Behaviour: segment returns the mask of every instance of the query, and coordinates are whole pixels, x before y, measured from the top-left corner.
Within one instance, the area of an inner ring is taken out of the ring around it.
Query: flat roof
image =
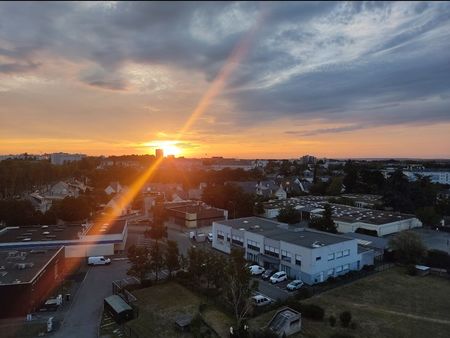
[[[246,218],[242,218],[222,221],[218,221],[217,223],[227,225],[237,230],[245,230],[253,233],[260,234],[270,239],[278,240],[290,243],[309,248],[319,247],[354,240],[341,235],[327,233],[310,229],[290,226],[286,224],[267,219],[256,217],[248,217]]]
[[[123,300],[120,296],[116,295],[112,295],[110,296],[105,298],[104,301],[110,305],[114,310],[117,313],[121,313],[125,311],[129,311],[132,310],[131,306]]]
[[[282,208],[290,205],[301,211],[312,211],[316,209],[323,209],[326,204],[330,204],[332,211],[332,216],[334,220],[350,223],[360,222],[377,225],[380,225],[408,219],[415,218],[415,216],[411,214],[407,214],[390,211],[379,210],[355,207],[339,204],[332,204],[327,201],[330,196],[301,196],[284,200],[270,201],[263,204],[265,209],[271,209]]]
[[[342,221],[350,223],[360,222],[365,223],[380,225],[408,219],[415,218],[415,215],[410,214],[406,214],[390,211],[385,211],[370,209],[360,208],[337,204],[330,204],[332,209],[333,215],[334,220]]]
[[[126,219],[117,219],[107,223],[96,223],[92,225],[89,229],[86,234],[87,236],[92,235],[101,235],[118,234],[122,234],[126,224]]]
[[[79,238],[78,234],[82,232],[84,228],[81,224],[70,224],[66,225],[34,225],[15,227],[9,227],[0,232],[0,243],[22,242],[26,243],[27,242],[44,241],[49,242],[57,240],[78,240]]]
[[[56,249],[34,250],[25,249],[23,250],[0,250],[0,287],[5,284],[15,284],[28,283],[32,282],[37,275],[52,259],[62,248],[62,246]]]
[[[186,206],[181,206],[169,208],[167,208],[168,210],[173,212],[177,214],[182,217],[185,217],[188,213],[197,215],[197,219],[206,219],[211,218],[224,217],[224,213],[223,210],[211,207],[205,207],[200,205],[192,206],[194,205],[190,205]]]

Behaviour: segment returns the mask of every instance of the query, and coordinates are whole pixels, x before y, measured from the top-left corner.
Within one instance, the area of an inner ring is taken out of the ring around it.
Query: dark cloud
[[[90,66],[79,74],[79,80],[91,86],[113,90],[128,90],[128,82],[121,72],[122,67],[129,62],[162,65],[203,74],[208,81],[213,81],[233,49],[263,12],[263,19],[249,46],[249,51],[238,69],[228,81],[224,97],[234,105],[236,124],[265,122],[287,116],[293,120],[312,119],[338,123],[344,127],[324,128],[308,132],[312,134],[346,132],[370,126],[409,123],[435,123],[450,120],[450,33],[450,5],[444,2],[428,3],[364,2],[339,3],[331,2],[307,3],[301,2],[209,2],[200,4],[192,2],[102,2],[24,3],[2,2],[0,6],[0,73],[16,73],[34,70],[42,62],[41,52]]]
[[[39,67],[39,64],[30,62],[26,63],[13,62],[11,63],[0,63],[0,73],[7,74],[21,73],[30,71],[35,69]]]
[[[369,126],[367,125],[361,124],[357,124],[355,125],[351,125],[339,127],[331,128],[323,128],[304,131],[285,131],[285,134],[299,136],[312,136],[333,133],[339,133],[353,131],[366,128]]]

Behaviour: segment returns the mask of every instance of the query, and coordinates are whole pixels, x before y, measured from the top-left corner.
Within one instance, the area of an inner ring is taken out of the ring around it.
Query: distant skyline
[[[119,2],[62,2],[46,3],[0,2],[0,154],[67,152],[92,155],[153,154],[156,147],[169,147],[180,156],[191,157],[218,156],[242,158],[294,158],[307,153],[320,157],[339,158],[450,158],[450,3],[446,2],[336,2],[310,3],[274,2],[169,3]]]

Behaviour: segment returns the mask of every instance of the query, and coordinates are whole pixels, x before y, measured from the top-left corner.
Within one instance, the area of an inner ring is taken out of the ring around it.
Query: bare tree
[[[233,249],[230,255],[225,271],[225,276],[226,280],[225,284],[226,298],[232,306],[238,330],[241,329],[243,322],[246,318],[251,308],[251,298],[252,293],[257,287],[257,282],[253,281],[249,271],[246,266],[246,262],[242,251]]]

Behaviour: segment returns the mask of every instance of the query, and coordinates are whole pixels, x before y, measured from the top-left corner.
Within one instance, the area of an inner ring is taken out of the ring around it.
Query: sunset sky
[[[178,148],[183,156],[222,156],[244,158],[293,158],[307,153],[322,157],[407,157],[450,158],[450,2],[419,3],[414,2],[374,3],[150,3],[114,2],[92,3],[27,3],[1,2],[0,7],[0,154],[16,153],[81,152],[93,155],[144,154],[163,144]]]

